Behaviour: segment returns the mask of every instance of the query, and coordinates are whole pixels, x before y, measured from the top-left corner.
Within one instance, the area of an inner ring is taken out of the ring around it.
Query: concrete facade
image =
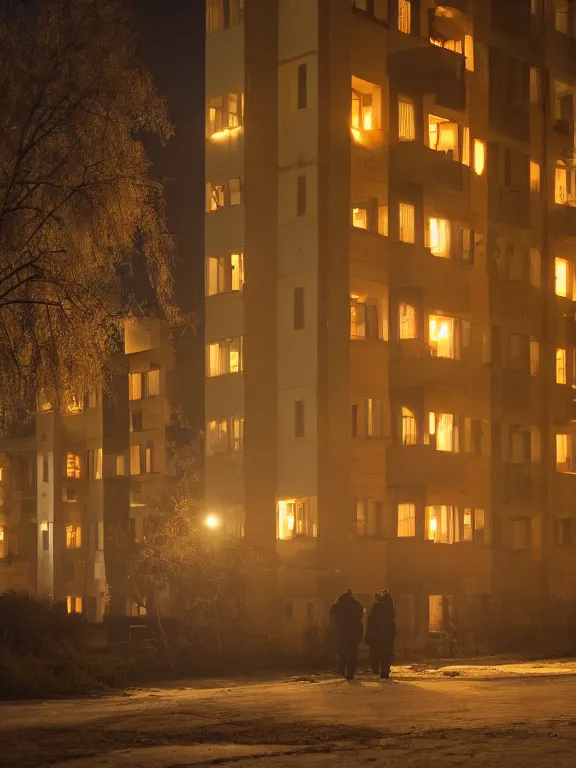
[[[389,587],[396,597],[401,644],[420,648],[453,623],[474,642],[482,643],[494,627],[516,633],[530,627],[575,622],[574,451],[576,181],[574,167],[576,17],[560,0],[449,0],[208,0],[207,5],[206,67],[205,236],[206,276],[206,505],[227,527],[277,558],[273,589],[274,619],[288,641],[298,644],[306,627],[322,621],[336,590],[350,586],[368,602],[376,589]]]

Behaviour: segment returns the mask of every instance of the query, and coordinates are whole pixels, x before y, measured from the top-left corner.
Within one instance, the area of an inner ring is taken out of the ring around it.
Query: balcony
[[[430,446],[425,445],[403,446],[396,445],[388,448],[387,453],[387,477],[389,486],[405,486],[416,485],[420,486],[449,487],[467,492],[468,488],[465,477],[466,467],[475,458],[467,454],[462,454],[436,450]]]
[[[576,242],[576,207],[568,205],[556,205],[552,212],[552,234],[556,237]]]
[[[427,42],[421,46],[408,48],[391,53],[388,59],[388,70],[397,90],[413,94],[434,94],[437,104],[451,109],[462,110],[466,109],[465,56]]]
[[[435,357],[425,353],[413,357],[403,356],[404,345],[397,345],[397,353],[401,356],[390,360],[390,386],[396,388],[430,387],[468,392],[470,385],[470,376],[469,365],[466,361]]]
[[[570,422],[576,420],[576,389],[568,385],[557,384],[554,388],[553,395],[551,399],[551,413],[554,424],[559,427],[565,426]]]
[[[390,284],[399,288],[413,288],[423,292],[426,306],[441,306],[446,313],[466,314],[471,311],[470,283],[472,272],[469,267],[460,262],[435,256],[428,249],[418,245],[405,243],[393,243],[391,249],[389,264]]]
[[[448,199],[445,203],[455,206],[453,218],[466,220],[469,212],[470,177],[470,168],[450,158],[443,152],[436,151],[417,142],[401,142],[390,147],[389,164],[390,162],[389,175],[390,184],[395,186],[414,185],[430,189],[436,197],[439,190],[444,190]]]
[[[491,190],[489,198],[489,214],[490,218],[503,223],[508,226],[529,229],[530,225],[531,202],[529,192],[522,192],[501,187]]]

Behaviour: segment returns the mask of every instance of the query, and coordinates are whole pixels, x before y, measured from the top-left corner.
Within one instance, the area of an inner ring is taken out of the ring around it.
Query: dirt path
[[[576,751],[576,678],[569,667],[532,670],[517,665],[517,669],[492,675],[462,668],[458,677],[447,677],[437,670],[425,675],[407,669],[400,680],[380,683],[367,676],[351,684],[330,678],[326,679],[261,683],[216,681],[200,687],[190,685],[142,690],[123,697],[0,705],[0,766],[93,768],[135,766],[146,768],[183,768],[187,766],[238,764],[311,768],[360,765],[377,765],[431,768],[458,766],[517,768],[538,765],[573,768]]]

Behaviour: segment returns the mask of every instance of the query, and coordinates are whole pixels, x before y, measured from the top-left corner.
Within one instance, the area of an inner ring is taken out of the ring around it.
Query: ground
[[[352,684],[328,675],[261,681],[246,680],[193,682],[134,691],[120,696],[0,705],[0,766],[27,768],[50,766],[73,768],[180,768],[211,765],[262,766],[269,768],[345,768],[362,765],[392,768],[453,768],[459,766],[478,768],[573,767],[576,753],[576,661],[509,663],[493,660],[480,663],[394,668],[394,680],[380,682],[364,671]]]

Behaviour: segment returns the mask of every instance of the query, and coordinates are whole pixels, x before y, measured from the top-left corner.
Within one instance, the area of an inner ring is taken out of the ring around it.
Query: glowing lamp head
[[[215,515],[208,515],[205,519],[204,523],[207,528],[211,530],[217,529],[220,525],[220,519]]]

